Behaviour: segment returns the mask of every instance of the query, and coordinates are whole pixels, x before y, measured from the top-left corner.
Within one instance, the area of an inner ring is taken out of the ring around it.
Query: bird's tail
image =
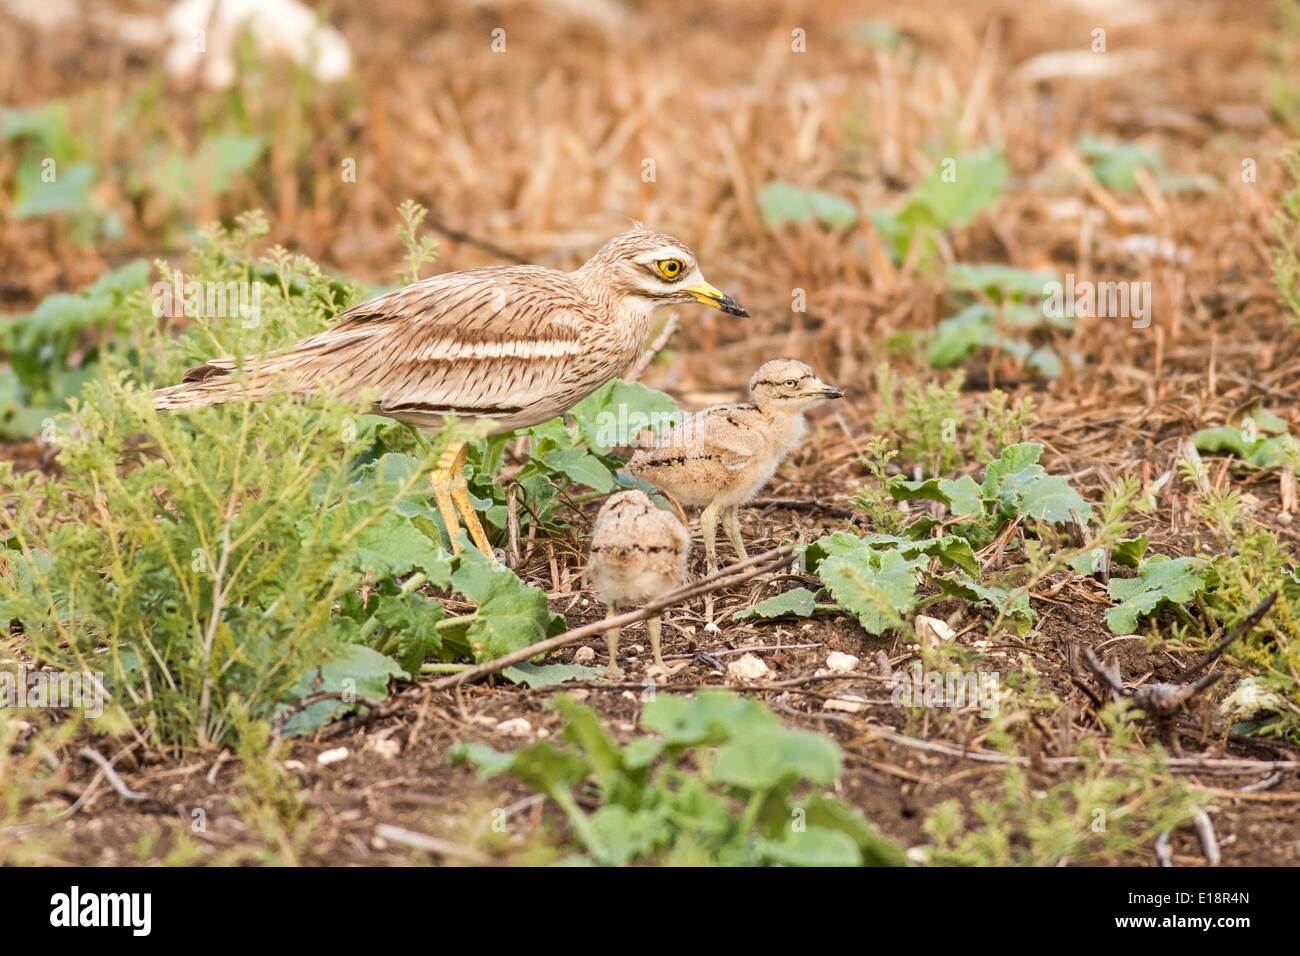
[[[181,383],[153,391],[154,408],[161,411],[216,405],[231,401],[263,398],[268,392],[271,378],[275,370],[273,362],[245,369],[245,374],[238,376],[232,374],[237,365],[233,359],[218,359],[187,371]]]

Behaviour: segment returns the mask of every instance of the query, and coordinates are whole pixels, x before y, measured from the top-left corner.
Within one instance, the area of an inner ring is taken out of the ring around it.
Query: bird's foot
[[[461,549],[455,532],[463,525],[478,549],[490,559],[495,559],[495,553],[479,519],[469,495],[467,482],[464,476],[464,465],[467,447],[464,442],[453,442],[441,455],[435,468],[430,474],[431,488],[448,535],[453,553],[458,553]]]
[[[670,666],[661,661],[652,664],[647,667],[646,672],[647,676],[656,681],[664,681],[683,670],[688,666],[689,662],[683,662],[676,665]]]

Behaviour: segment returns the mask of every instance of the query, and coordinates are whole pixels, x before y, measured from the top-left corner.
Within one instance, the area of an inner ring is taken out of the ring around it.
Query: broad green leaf
[[[583,440],[594,454],[603,455],[618,447],[629,447],[643,430],[664,431],[681,421],[682,415],[672,398],[665,393],[647,387],[639,383],[615,379],[607,383],[570,410],[569,414],[578,426]]]
[[[601,492],[611,491],[615,486],[613,474],[601,460],[583,448],[569,448],[551,451],[542,460],[549,467],[563,474],[571,480]]]
[[[953,263],[948,266],[947,279],[950,290],[972,292],[981,291],[1001,299],[1014,301],[1042,297],[1045,293],[1044,288],[1047,283],[1061,280],[1060,274],[1053,272],[1036,272],[1000,264],[977,264]]]
[[[979,348],[993,345],[999,339],[995,331],[996,313],[987,306],[979,303],[967,307],[955,315],[940,322],[930,337],[928,348],[928,360],[931,367],[939,369],[953,367]]]
[[[807,825],[825,829],[842,831],[851,837],[861,852],[864,864],[870,866],[910,866],[905,849],[896,842],[884,836],[870,824],[860,810],[843,801],[827,797],[815,792],[809,794],[802,802]]]
[[[561,632],[564,627],[564,618],[549,611],[545,593],[539,589],[525,584],[511,571],[490,561],[473,547],[467,547],[458,555],[456,568],[451,577],[452,588],[472,599],[479,609],[469,618],[466,640],[476,661],[483,661],[499,657]]]
[[[942,229],[952,226],[969,226],[978,214],[990,208],[996,203],[1006,179],[1007,167],[1002,151],[998,149],[988,149],[978,152],[941,160],[917,189],[913,201],[924,204]]]
[[[968,578],[933,575],[933,579],[944,593],[954,595],[976,604],[985,604],[1004,614],[1014,622],[1019,630],[1023,630],[1033,623],[1037,617],[1030,604],[1028,594],[1020,589],[1013,590],[991,585],[984,585]]]
[[[937,501],[946,505],[955,517],[982,514],[984,510],[982,490],[972,477],[964,475],[957,479],[932,478],[919,481],[911,481],[900,478],[890,479],[887,490],[895,500],[911,500],[920,499]]]
[[[389,657],[363,645],[345,645],[330,660],[303,674],[292,689],[292,699],[299,700],[317,693],[336,692],[374,701],[387,699],[389,681],[393,678],[409,678],[410,674]],[[284,727],[285,736],[296,736],[311,733],[335,719],[358,709],[357,701],[324,700],[313,703],[289,718]],[[289,705],[282,705],[276,712],[283,712]]]
[[[714,745],[738,735],[749,734],[765,727],[780,726],[779,720],[758,701],[740,697],[729,691],[702,691],[691,697],[661,694],[644,706],[640,722],[642,729],[662,735],[667,745],[677,746]]]
[[[778,181],[769,184],[762,189],[759,196],[760,212],[766,225],[772,227],[787,222],[805,223],[816,220],[837,229],[846,228],[854,224],[858,217],[857,207],[852,201],[825,191],[799,187],[787,182]]]
[[[525,662],[506,668],[501,672],[503,676],[515,683],[529,686],[535,688],[547,687],[569,681],[586,681],[600,678],[604,673],[603,669],[579,665],[558,663],[550,664],[536,664]]]
[[[834,550],[817,564],[817,573],[835,601],[855,616],[869,634],[878,634],[903,625],[904,616],[910,613],[920,601],[917,592],[917,573],[929,561],[925,555],[908,558],[896,550],[877,550],[858,538],[858,547],[845,548],[842,541],[832,545]],[[854,537],[843,533],[838,533],[830,539]],[[827,538],[815,543],[824,547]]]
[[[1164,555],[1153,555],[1140,565],[1137,577],[1129,579],[1111,578],[1108,584],[1108,593],[1112,599],[1122,603],[1106,612],[1106,623],[1114,633],[1121,635],[1133,634],[1136,630],[1139,619],[1155,613],[1165,606],[1187,604],[1206,588],[1211,571],[1209,561],[1198,557],[1184,557],[1172,559]]]
[[[1295,462],[1296,440],[1288,435],[1247,439],[1244,429],[1225,426],[1201,430],[1195,433],[1192,440],[1197,450],[1208,452],[1227,452],[1239,458],[1247,465],[1257,468],[1268,468],[1280,466],[1289,459]]]
[[[591,825],[615,865],[624,865],[638,858],[650,855],[657,846],[668,841],[672,835],[672,830],[662,811],[644,809],[635,811],[618,804],[606,804],[594,812],[590,818]]]
[[[861,866],[862,855],[856,842],[847,833],[814,825],[807,825],[801,832],[789,828],[781,841],[760,840],[759,851],[768,860],[781,865],[811,867],[840,867]]]
[[[755,728],[721,745],[711,768],[711,777],[726,783],[755,791],[763,791],[789,787],[803,779],[819,784],[829,784],[837,778],[841,770],[840,750],[833,741],[823,735],[809,731],[789,729],[778,724]]]
[[[405,671],[413,675],[418,674],[423,663],[430,658],[440,658],[442,649],[442,639],[435,626],[447,616],[442,603],[430,600],[418,593],[396,595],[386,594],[379,596],[374,614],[384,628],[384,632],[398,635],[397,660]]]
[[[816,594],[804,587],[798,587],[779,595],[769,598],[741,611],[734,615],[735,619],[742,620],[757,618],[772,618],[792,615],[805,618],[811,616],[815,610]]]

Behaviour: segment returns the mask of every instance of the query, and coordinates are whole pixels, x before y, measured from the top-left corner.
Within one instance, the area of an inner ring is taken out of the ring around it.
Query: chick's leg
[[[738,518],[738,508],[734,505],[723,510],[722,519],[724,529],[735,551],[739,561],[746,561],[749,557],[742,538],[740,524]]]
[[[653,656],[654,668],[665,677],[670,676],[685,667],[685,663],[670,667],[665,664],[661,655],[661,620],[658,616],[647,620],[647,629]]]
[[[456,539],[456,532],[463,524],[477,548],[489,558],[494,558],[494,553],[489,540],[480,522],[468,492],[467,482],[464,476],[464,468],[467,446],[465,442],[452,442],[443,453],[430,477],[431,487],[450,540],[453,552],[460,552],[460,546]]]
[[[606,638],[608,653],[608,663],[606,674],[611,679],[617,679],[623,677],[623,672],[617,662],[617,655],[621,632],[620,628],[615,627],[606,632]],[[614,617],[617,611],[612,603],[607,609],[607,618]]]
[[[701,514],[700,522],[706,557],[706,574],[712,574],[718,570],[716,551],[716,533],[719,515],[722,506],[715,502],[708,505]]]

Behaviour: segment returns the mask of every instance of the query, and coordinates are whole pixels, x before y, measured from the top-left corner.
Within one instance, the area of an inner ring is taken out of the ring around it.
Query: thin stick
[[[387,824],[378,824],[375,828],[375,837],[443,857],[458,857],[479,865],[492,863],[491,858],[471,848],[458,845],[444,839]]]
[[[793,545],[786,545],[728,567],[668,593],[638,609],[591,623],[528,646],[427,685],[430,690],[443,690],[490,675],[539,654],[545,653],[617,627],[623,627],[656,616],[669,607],[750,579],[783,564],[793,551]]]
[[[678,316],[674,311],[669,316],[660,332],[647,349],[643,351],[630,371],[625,377],[625,381],[637,381],[651,363],[668,343],[678,327]]]
[[[131,790],[117,773],[109,761],[91,747],[83,747],[79,752],[80,756],[96,764],[100,769],[115,791],[124,799],[132,801],[148,800],[149,794]]]

